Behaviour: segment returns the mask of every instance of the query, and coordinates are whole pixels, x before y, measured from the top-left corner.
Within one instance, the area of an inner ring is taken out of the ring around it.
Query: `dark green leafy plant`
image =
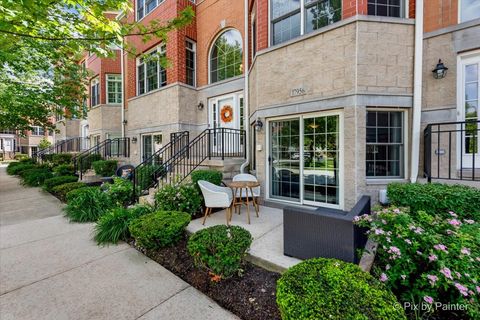
[[[52,163],[56,166],[67,164],[71,164],[72,163],[73,155],[69,153],[61,153],[57,154],[54,154],[52,158]]]
[[[185,233],[185,228],[189,223],[191,218],[189,214],[183,212],[169,211],[159,211],[141,217],[132,221],[129,227],[129,230],[136,243],[140,246],[147,249],[158,249],[164,247],[173,245],[177,243]]]
[[[44,182],[46,180],[52,178],[52,174],[50,170],[45,168],[34,168],[36,169],[31,169],[23,171],[22,172],[22,183],[25,185],[34,187],[41,186]]]
[[[59,177],[55,177],[45,180],[44,183],[44,189],[49,192],[52,192],[54,187],[57,186],[62,185],[67,183],[76,182],[78,181],[78,177],[74,176],[57,176]]]
[[[75,173],[74,166],[71,164],[61,164],[63,165],[59,165],[53,168],[53,172],[54,172],[56,176],[73,176]]]
[[[277,303],[283,320],[312,319],[322,319],[343,320],[347,319],[382,320],[401,320],[406,319],[403,309],[399,305],[394,295],[368,273],[364,272],[356,265],[333,259],[318,258],[305,261],[288,269],[277,282]]]
[[[222,172],[215,170],[196,170],[191,173],[191,179],[194,186],[200,191],[200,189],[197,182],[201,180],[204,180],[212,183],[216,185],[220,185],[222,181],[223,177],[223,176]]]
[[[79,168],[82,172],[86,172],[87,170],[92,169],[92,166],[93,162],[99,161],[103,159],[101,155],[99,154],[94,154],[96,153],[85,156],[79,157],[77,160],[79,167]]]
[[[164,171],[163,166],[159,165],[155,165],[146,165],[139,168],[135,171],[135,180],[137,184],[141,190],[147,190],[156,182],[155,179],[162,176]]]
[[[114,202],[121,206],[126,206],[131,202],[133,194],[133,184],[131,181],[121,178],[115,177],[112,184],[108,183],[104,184],[105,191]]]
[[[117,168],[118,162],[119,161],[113,160],[101,160],[97,161],[94,161],[92,165],[94,170],[97,175],[104,177],[110,177],[114,175]]]
[[[106,214],[100,217],[96,224],[94,232],[94,238],[97,244],[106,244],[111,243],[115,244],[121,240],[126,240],[130,237],[129,226],[132,221],[144,215],[151,213],[154,209],[151,207],[142,205],[138,205],[128,209],[120,207],[109,210]]]
[[[71,191],[67,194],[67,204],[64,209],[66,216],[70,218],[71,221],[78,222],[93,222],[97,221],[99,217],[106,213],[110,209],[114,208],[115,204],[110,199],[107,194],[97,187],[90,187],[86,188],[82,188]]]
[[[88,186],[84,183],[80,182],[69,182],[71,183],[67,183],[60,185],[58,185],[52,188],[52,191],[60,200],[65,202],[67,194],[71,191],[74,190],[87,187]]]
[[[15,154],[14,159],[17,160],[24,160],[29,159],[29,156],[26,154]]]
[[[450,210],[454,210],[458,214],[460,218],[480,220],[480,189],[476,188],[459,185],[449,185],[437,183],[422,184],[418,183],[393,183],[388,185],[387,195],[393,205],[403,207],[410,207],[411,214],[415,214],[419,211],[425,211],[431,214],[440,214],[447,217]]]
[[[241,272],[241,265],[247,251],[250,247],[252,240],[251,234],[246,230],[238,226],[233,226],[217,225],[199,231],[193,234],[189,239],[187,248],[189,253],[194,259],[196,265],[205,268],[215,275],[221,278],[227,278],[232,276]]]
[[[36,161],[34,159],[30,158],[27,157],[27,158],[24,157],[18,161],[21,163],[23,163],[26,164],[24,163],[36,164]]]
[[[174,186],[172,185],[166,185],[158,191],[155,195],[155,204],[159,210],[170,211],[177,211],[186,212],[192,215],[196,214],[200,210],[202,202],[202,198],[198,190],[191,183]]]
[[[31,170],[29,169],[34,169],[37,167],[33,164],[29,163],[24,163],[16,162],[18,163],[13,162],[12,164],[11,162],[7,168],[7,174],[12,175],[17,175],[21,174],[22,171]]]

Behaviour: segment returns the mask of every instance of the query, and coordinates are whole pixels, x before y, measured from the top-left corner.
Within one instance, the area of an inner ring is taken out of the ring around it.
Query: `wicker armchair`
[[[202,192],[205,202],[206,208],[204,218],[201,225],[204,225],[207,217],[211,214],[212,208],[226,208],[226,220],[228,225],[231,218],[231,207],[233,200],[233,193],[231,189],[227,187],[222,187],[203,180],[199,180],[198,184]]]

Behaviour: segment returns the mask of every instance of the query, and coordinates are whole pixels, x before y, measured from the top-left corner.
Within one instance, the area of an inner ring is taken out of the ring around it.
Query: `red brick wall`
[[[244,1],[236,0],[205,0],[197,4],[197,86],[202,86],[208,84],[208,73],[209,51],[214,41],[222,31],[228,28],[234,28],[240,32],[243,40],[245,39],[244,30]],[[221,24],[224,19],[225,25],[224,29]]]
[[[166,46],[167,50],[167,56],[170,64],[167,70],[167,84],[178,82],[185,82],[185,39],[187,37],[195,41],[197,36],[196,33],[196,17],[193,22],[187,27],[181,30],[176,30],[172,31],[167,35],[168,39]],[[125,71],[126,99],[136,96],[136,57],[145,52],[161,44],[161,42],[158,38],[154,38],[144,43],[141,36],[132,36],[127,39],[130,46],[135,48],[135,57],[131,53],[124,58],[126,66]],[[148,25],[153,20],[165,22],[176,17],[180,11],[189,6],[195,8],[190,0],[166,0],[141,20],[144,25]],[[131,22],[135,20],[135,12],[131,12],[127,17],[127,21]],[[133,4],[135,8],[135,0]]]
[[[453,25],[458,24],[458,0],[429,0],[424,2],[424,31],[429,32],[433,31]]]
[[[112,58],[100,58],[95,55],[96,54],[92,55],[86,59],[87,63],[86,65],[88,70],[92,73],[91,80],[99,76],[100,84],[100,104],[106,104],[106,74],[121,74],[121,66],[120,53],[119,49],[116,53],[116,57]],[[91,88],[89,84],[88,90],[90,97],[90,92]],[[90,107],[90,98],[88,104]]]

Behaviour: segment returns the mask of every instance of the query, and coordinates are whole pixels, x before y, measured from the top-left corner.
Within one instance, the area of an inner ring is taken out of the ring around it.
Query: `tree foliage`
[[[179,16],[169,21],[152,20],[148,25],[126,22],[125,15],[132,11],[130,0],[0,0],[0,128],[8,128],[20,130],[29,130],[33,124],[53,129],[52,117],[56,114],[77,115],[86,96],[85,86],[88,75],[77,62],[87,50],[102,57],[114,56],[114,50],[122,47],[131,54],[135,54],[135,49],[127,44],[132,37],[141,37],[144,42],[154,38],[166,41],[169,32],[183,27],[190,23],[194,14],[190,7],[180,12]],[[114,12],[122,14],[105,14]]]

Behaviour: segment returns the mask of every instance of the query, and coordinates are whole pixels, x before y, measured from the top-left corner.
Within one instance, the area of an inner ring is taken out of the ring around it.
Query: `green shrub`
[[[42,156],[44,161],[51,163],[53,162],[53,158],[55,154],[45,154]]]
[[[94,161],[92,165],[94,170],[97,175],[104,177],[109,177],[114,176],[117,168],[118,162],[119,161],[113,160],[101,160],[97,161]]]
[[[78,182],[78,177],[74,176],[57,176],[59,177],[55,177],[45,180],[44,183],[44,189],[49,192],[52,192],[54,187],[68,183],[74,182]]]
[[[23,154],[19,153],[21,154],[15,154],[14,159],[16,160],[20,160],[29,159],[29,156],[27,154]]]
[[[67,194],[71,191],[74,190],[87,187],[88,186],[84,183],[80,182],[69,182],[71,183],[67,183],[59,185],[58,185],[52,188],[52,191],[60,200],[65,202]]]
[[[105,191],[114,202],[121,206],[126,206],[131,202],[133,194],[133,184],[131,181],[118,177],[114,177],[114,181],[111,185],[110,183],[104,184]]]
[[[28,163],[32,164],[36,164],[36,161],[34,159],[30,158],[23,158],[19,160],[19,162],[24,164]]]
[[[388,197],[393,205],[401,207],[410,207],[412,215],[420,211],[425,211],[432,214],[441,214],[447,218],[449,210],[453,210],[462,218],[469,219],[480,220],[480,189],[476,188],[459,185],[449,185],[437,183],[422,184],[418,183],[393,183],[388,185]]]
[[[56,166],[66,164],[71,164],[73,159],[73,155],[69,153],[61,153],[57,154],[54,154],[52,158],[52,163]]]
[[[110,200],[107,194],[102,191],[97,187],[88,187],[74,190],[67,193],[67,204],[64,209],[66,216],[70,218],[71,221],[78,222],[93,222],[97,221],[99,217],[106,213],[110,209],[114,208],[115,206]]]
[[[21,174],[22,171],[31,170],[29,169],[34,169],[37,167],[33,164],[29,163],[22,163],[16,162],[18,163],[10,163],[8,167],[7,168],[7,174],[12,175],[17,175]]]
[[[88,171],[86,170],[92,169],[92,166],[93,162],[99,161],[103,159],[101,155],[99,154],[91,154],[89,155],[80,157],[77,161],[78,161],[79,169],[83,172]]]
[[[136,183],[142,191],[143,190],[147,190],[154,182],[154,178],[157,177],[161,177],[162,175],[163,166],[159,165],[146,165],[139,168],[135,171],[135,179]]]
[[[31,169],[23,171],[22,172],[22,179],[23,179],[22,183],[25,185],[34,187],[39,186],[43,184],[45,180],[49,179],[53,176],[50,170],[45,168],[34,168],[36,169]]]
[[[71,164],[63,164],[53,168],[53,172],[54,172],[56,176],[73,176],[75,173],[74,166]]]
[[[410,214],[408,208],[401,208],[391,207],[382,209],[371,215],[363,215],[356,219],[359,225],[369,228],[371,239],[378,243],[375,262],[372,273],[384,282],[386,286],[394,292],[405,306],[408,302],[412,305],[422,303],[427,306],[433,302],[443,305],[465,305],[465,312],[473,319],[480,319],[480,302],[478,293],[480,277],[480,224],[476,221],[468,219],[460,219],[456,213],[451,211],[446,219],[443,215],[432,215],[420,210],[414,215]],[[437,308],[430,309],[422,308],[415,313],[419,319],[426,318],[440,318],[441,309]],[[461,319],[466,318],[464,314],[455,316],[450,317]]]
[[[200,191],[200,189],[197,183],[198,181],[203,180],[210,182],[216,185],[220,185],[222,181],[223,177],[223,176],[222,172],[215,170],[196,170],[191,173],[191,178],[192,182],[196,188]]]
[[[356,265],[333,259],[318,258],[304,261],[286,271],[277,282],[277,303],[283,320],[312,319],[330,319],[334,320],[357,319],[371,320],[380,319],[389,320],[406,319],[403,309],[399,305],[394,295],[383,287],[381,283],[369,274],[363,271]]]
[[[138,205],[128,209],[122,207],[111,209],[104,215],[99,218],[95,227],[94,234],[95,241],[99,244],[104,244],[111,243],[115,244],[120,240],[126,240],[131,236],[128,228],[130,223],[134,220],[142,216],[152,212],[152,208],[148,206]]]
[[[138,245],[147,249],[157,249],[176,244],[184,234],[186,226],[189,224],[191,218],[189,214],[183,212],[169,211],[159,211],[157,212],[145,215],[131,222],[129,230]]]
[[[222,278],[227,278],[241,271],[241,265],[246,253],[250,246],[252,241],[252,236],[248,231],[238,226],[233,226],[217,225],[199,231],[193,234],[189,239],[187,248],[189,253],[194,259],[196,265],[207,269],[213,274]]]
[[[199,211],[201,207],[202,201],[202,197],[199,191],[191,184],[182,184],[176,186],[170,185],[166,185],[158,191],[155,195],[155,204],[159,210],[168,211],[175,211],[186,212],[193,215]]]

